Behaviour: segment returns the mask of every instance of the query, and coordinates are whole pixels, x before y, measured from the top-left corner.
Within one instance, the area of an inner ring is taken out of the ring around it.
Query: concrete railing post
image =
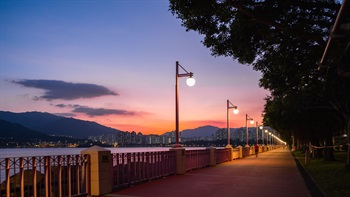
[[[209,159],[210,166],[215,166],[217,164],[216,153],[216,148],[215,148],[211,146],[212,147],[205,148],[209,150],[210,154],[210,161]]]
[[[233,160],[233,152],[232,154],[233,150],[233,147],[231,146],[227,146],[224,148],[230,150],[228,151],[229,153],[229,157],[228,155],[229,161],[231,161]]]
[[[243,148],[244,147],[240,146],[235,147],[239,149],[239,158],[243,158]]]
[[[186,153],[185,148],[179,147],[175,147],[177,148],[171,148],[170,151],[175,151],[176,169],[176,174],[185,174],[186,170]]]
[[[94,196],[98,196],[110,193],[112,192],[112,188],[113,184],[112,177],[113,172],[112,169],[112,158],[111,151],[100,147],[98,146],[94,146],[87,149],[81,151],[81,154],[86,154],[90,155],[90,181],[91,195]]]
[[[243,155],[241,156],[245,157],[250,155],[250,147],[244,147],[242,153],[243,151]]]

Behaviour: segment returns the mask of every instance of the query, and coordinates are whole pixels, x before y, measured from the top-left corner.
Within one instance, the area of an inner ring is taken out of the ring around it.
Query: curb
[[[294,152],[291,152],[293,156],[298,168],[300,173],[302,176],[309,191],[312,197],[323,197],[327,196],[325,194],[319,187],[316,183],[314,179],[312,177],[306,170],[300,162],[295,156],[293,153]]]

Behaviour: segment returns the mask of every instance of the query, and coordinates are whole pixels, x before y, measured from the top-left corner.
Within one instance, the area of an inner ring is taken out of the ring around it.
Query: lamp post
[[[231,109],[233,109],[233,112],[234,114],[238,114],[239,111],[237,106],[233,105],[228,99],[227,101],[227,134],[228,142],[226,148],[231,148],[232,146],[230,144],[230,123],[229,123],[230,121],[229,116],[230,118],[229,111]]]
[[[261,124],[260,126],[256,120],[256,144],[258,144],[258,131],[259,127],[261,130],[263,128]]]
[[[254,122],[253,118],[249,117],[247,113],[246,115],[246,147],[249,147],[248,142],[248,120],[250,120],[250,123],[253,124]]]
[[[269,132],[270,140],[270,145],[272,145],[272,141],[271,132]]]
[[[175,102],[176,120],[176,142],[174,146],[175,148],[177,147],[181,147],[181,145],[179,142],[179,93],[178,78],[184,77],[188,77],[187,81],[186,82],[188,86],[193,86],[195,83],[195,81],[193,77],[193,73],[186,70],[180,65],[178,61],[176,61],[176,77],[175,92],[176,102]],[[179,68],[186,72],[182,74],[179,74]]]
[[[263,127],[264,129],[263,125],[259,125],[261,126],[259,127],[261,131],[262,143],[262,147],[264,144],[264,134]]]
[[[269,130],[265,129],[266,139],[266,147],[268,144],[268,131]]]

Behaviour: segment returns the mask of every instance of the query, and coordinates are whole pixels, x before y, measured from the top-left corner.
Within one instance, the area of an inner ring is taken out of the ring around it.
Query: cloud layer
[[[97,108],[81,107],[77,107],[79,108],[75,108],[72,112],[79,113],[84,113],[92,117],[95,116],[112,115],[135,115],[135,113],[133,112],[128,111],[124,110],[113,109]]]
[[[45,94],[36,98],[36,99],[53,100],[57,99],[68,100],[72,100],[82,98],[91,98],[109,95],[116,96],[120,94],[114,92],[103,86],[94,84],[80,83],[72,83],[63,81],[55,80],[33,80],[23,79],[25,80],[13,81],[13,83],[21,85],[25,87],[37,88],[45,90]]]
[[[45,90],[45,93],[41,96],[34,97],[35,99],[52,101],[56,99],[67,100],[72,100],[82,98],[91,98],[109,95],[116,96],[120,94],[114,92],[103,86],[94,84],[80,83],[72,83],[63,81],[55,80],[34,80],[22,79],[24,80],[12,81],[13,83],[21,85],[25,87],[34,88]],[[85,114],[91,117],[97,116],[112,115],[134,116],[137,113],[130,111],[118,109],[94,108],[89,107],[76,104],[56,104],[55,106],[59,108],[74,108],[70,113],[61,114],[67,116],[75,116],[75,113],[80,113]]]
[[[76,105],[67,104],[69,105],[63,104],[58,104],[54,106],[61,108],[67,108],[65,107],[72,108],[73,108],[72,113],[72,114],[77,113],[82,113],[92,117],[97,116],[112,115],[116,115],[131,116],[136,115],[136,113],[131,111],[116,109],[97,108],[93,108],[86,106],[79,105],[75,104]]]

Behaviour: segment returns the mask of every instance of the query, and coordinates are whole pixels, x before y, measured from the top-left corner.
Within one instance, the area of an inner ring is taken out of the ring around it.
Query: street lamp
[[[268,131],[269,130],[265,129],[266,137],[266,147],[268,144]]]
[[[269,132],[270,140],[270,145],[272,145],[272,139],[271,132]]]
[[[248,142],[248,123],[247,123],[249,119],[250,121],[251,122],[249,123],[254,124],[254,122],[253,118],[249,117],[247,113],[246,116],[246,147],[249,147]]]
[[[188,77],[188,78],[186,82],[188,86],[193,86],[195,83],[195,81],[193,77],[193,73],[186,70],[180,65],[178,61],[176,61],[176,77],[175,94],[176,100],[175,104],[176,112],[176,142],[174,146],[175,148],[177,147],[181,147],[181,145],[179,142],[179,93],[178,78],[184,77]],[[184,71],[187,73],[179,74],[179,66],[183,71]]]
[[[227,129],[228,143],[226,147],[227,148],[231,148],[232,146],[230,144],[230,128],[229,119],[230,121],[229,116],[230,118],[229,114],[229,110],[232,109],[233,109],[233,113],[236,114],[238,114],[239,111],[237,106],[233,105],[228,99],[227,101]]]
[[[260,127],[257,121],[256,122],[256,144],[258,144],[258,131],[259,127],[261,130],[263,128],[261,124]]]
[[[259,127],[261,131],[262,143],[262,147],[264,144],[264,132],[263,127],[264,129],[263,125],[260,125]]]

